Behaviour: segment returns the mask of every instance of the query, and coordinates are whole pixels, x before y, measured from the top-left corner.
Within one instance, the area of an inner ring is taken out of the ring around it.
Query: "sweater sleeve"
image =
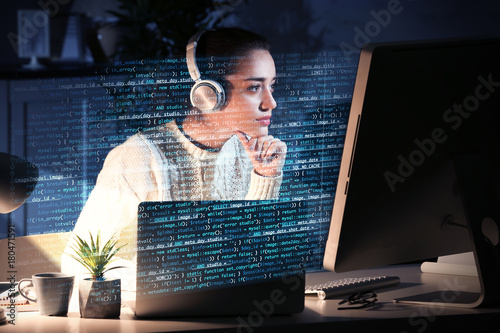
[[[87,201],[78,219],[65,251],[67,253],[72,253],[71,246],[75,240],[75,234],[88,241],[90,232],[95,237],[99,231],[103,242],[105,242],[113,235],[119,240],[119,244],[128,244],[118,253],[122,260],[116,262],[111,266],[127,266],[127,268],[109,271],[106,277],[121,277],[124,290],[135,287],[135,265],[137,218],[139,203],[148,199],[157,188],[154,175],[149,164],[148,151],[147,147],[143,145],[138,137],[133,139],[114,149],[107,156],[103,167],[98,176],[96,184]],[[81,274],[86,272],[81,265],[67,255],[62,256],[62,270],[76,274]]]
[[[283,173],[275,177],[266,177],[256,173],[245,149],[237,137],[235,136],[230,140],[231,144],[227,147],[232,149],[231,153],[236,157],[233,167],[238,170],[233,173],[240,176],[245,183],[244,187],[248,188],[248,191],[240,197],[240,201],[243,196],[245,200],[267,200],[278,199],[283,177]]]
[[[250,177],[250,183],[249,190],[244,200],[263,200],[278,199],[281,185],[282,181],[282,174],[277,177],[266,177],[258,175],[253,169]]]

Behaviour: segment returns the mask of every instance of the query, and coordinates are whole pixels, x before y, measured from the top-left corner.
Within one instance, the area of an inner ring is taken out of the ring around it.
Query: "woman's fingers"
[[[248,138],[245,134],[241,135],[238,135],[249,155],[253,159],[257,161],[261,162],[265,156],[266,158],[266,150],[270,147],[271,143],[274,139],[274,137],[269,135],[261,137]]]
[[[287,148],[286,144],[280,140],[270,135],[264,136],[262,137],[250,138],[242,132],[235,132],[238,136],[249,156],[256,172],[264,176],[274,177],[280,175],[285,161]]]
[[[276,138],[273,138],[272,140],[265,142],[267,143],[263,145],[263,151],[267,152],[266,153],[266,156],[270,157],[275,155],[276,154],[281,154],[286,153],[286,144],[280,140]]]

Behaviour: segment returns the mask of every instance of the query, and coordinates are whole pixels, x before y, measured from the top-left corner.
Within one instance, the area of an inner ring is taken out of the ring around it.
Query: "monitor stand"
[[[400,302],[418,304],[472,308],[500,303],[500,247],[499,243],[500,215],[500,202],[490,175],[485,158],[477,155],[465,155],[456,158],[454,162],[459,187],[463,203],[470,236],[473,246],[473,253],[480,285],[480,293],[460,291],[453,292],[453,297],[443,297],[443,290],[425,294],[396,299],[395,302]]]

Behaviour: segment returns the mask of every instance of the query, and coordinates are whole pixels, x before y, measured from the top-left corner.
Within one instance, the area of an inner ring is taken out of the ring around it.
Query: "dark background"
[[[0,86],[0,152],[8,152],[14,138],[10,133],[16,130],[10,124],[22,124],[22,119],[13,118],[34,111],[44,113],[53,106],[34,99],[35,94],[28,92],[12,94],[20,78],[37,80],[42,77],[47,85],[51,79],[81,77],[86,71],[81,68],[92,67],[93,63],[107,61],[134,59],[185,57],[185,48],[187,39],[200,29],[224,26],[237,26],[260,33],[270,39],[273,53],[287,52],[318,60],[317,55],[340,49],[353,59],[335,58],[335,66],[355,62],[359,48],[363,43],[486,36],[500,36],[500,3],[496,1],[486,1],[376,0],[372,1],[324,0],[201,0],[179,1],[170,0],[156,1],[139,1],[146,6],[137,7],[138,0],[21,0],[5,2],[1,5]],[[51,16],[51,32],[52,54],[49,59],[41,59],[48,67],[41,71],[32,71],[21,68],[30,60],[18,58],[12,38],[17,34],[17,13],[18,9],[45,9]],[[71,15],[79,18],[80,30],[72,33],[68,26],[68,19]],[[78,37],[81,41],[81,53],[77,54],[75,47]],[[0,226],[7,225],[5,216],[0,216]],[[121,35],[130,38],[123,43],[119,43]],[[346,109],[350,101],[347,97],[343,102]],[[70,52],[65,54],[60,51],[65,46]],[[23,220],[21,213],[17,213],[17,220]],[[42,88],[43,84],[38,82],[34,85]]]
[[[168,4],[177,4],[181,11],[168,17],[166,24],[170,26],[168,35],[173,38],[178,50],[184,49],[185,41],[182,37],[200,28],[204,23],[208,26],[240,26],[260,33],[268,37],[273,45],[274,51],[313,51],[336,48],[343,43],[355,46],[355,42],[370,41],[374,42],[479,36],[500,36],[500,1],[430,0],[361,0],[357,1],[343,0],[226,0],[225,5],[215,1],[194,1],[156,1],[165,9]],[[48,8],[55,18],[62,19],[68,14],[81,14],[85,47],[84,63],[92,63],[98,56],[90,50],[88,38],[97,27],[107,26],[116,20],[116,16],[109,14],[109,10],[120,11],[118,0],[18,0],[16,1],[4,1],[1,6],[0,37],[0,66],[12,69],[12,65],[27,63],[28,59],[18,59],[16,52],[9,38],[9,33],[17,33],[17,9],[33,9]],[[391,16],[378,31],[373,29],[368,39],[360,37],[358,31],[363,31],[375,21],[374,14],[387,9],[390,4],[398,4],[399,13]],[[192,26],[189,14],[198,5],[208,10],[212,19]],[[104,48],[109,47],[115,42],[112,35],[101,30]],[[61,39],[64,28],[55,27],[51,34],[54,39]],[[142,15],[143,23],[147,21],[151,11]],[[145,52],[145,47],[135,46],[141,52]],[[51,60],[59,60],[56,53]],[[161,14],[161,10],[157,8],[153,10]],[[133,1],[120,1],[125,4]],[[149,45],[156,43],[149,41]]]

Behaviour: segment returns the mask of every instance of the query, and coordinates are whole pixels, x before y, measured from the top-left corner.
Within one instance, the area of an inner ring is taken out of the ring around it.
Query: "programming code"
[[[192,83],[184,58],[122,61],[64,74],[14,80],[10,81],[10,153],[24,157],[39,168],[38,184],[22,210],[10,214],[18,232],[25,235],[64,232],[72,230],[91,192],[108,153],[136,133],[159,126],[190,113],[189,94]],[[325,216],[314,220],[318,233],[309,239],[306,266],[313,269],[321,268],[323,252],[330,221],[330,214],[334,198],[357,65],[354,59],[344,58],[340,49],[315,53],[293,53],[273,54],[276,66],[277,78],[273,95],[277,103],[269,129],[270,134],[285,142],[288,148],[279,201],[308,202],[307,209],[311,212],[321,209]],[[201,70],[223,71],[224,62],[200,67]]]
[[[312,201],[216,201],[154,202],[142,203],[139,208],[138,225],[137,274],[137,292],[143,295],[156,295],[164,293],[179,293],[242,285],[300,274],[311,251],[311,245],[316,243],[319,232],[318,221],[326,215],[324,211],[312,211],[308,209],[309,203],[321,208],[321,202]]]

